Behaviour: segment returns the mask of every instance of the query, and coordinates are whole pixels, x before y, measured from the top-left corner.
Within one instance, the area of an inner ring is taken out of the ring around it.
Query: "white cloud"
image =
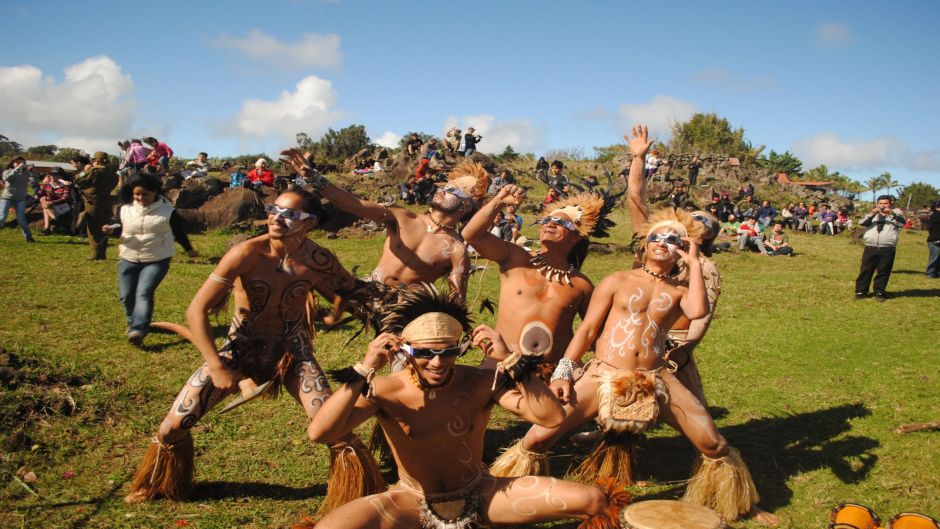
[[[335,68],[341,63],[340,36],[334,33],[328,34],[306,33],[295,43],[287,43],[260,30],[253,30],[243,37],[234,37],[223,33],[214,39],[213,43],[218,46],[235,49],[254,59],[272,63],[288,69],[323,68]]]
[[[116,150],[116,141],[127,136],[132,126],[136,104],[132,97],[134,86],[132,79],[110,58],[101,54],[65,68],[62,83],[49,76],[45,76],[39,68],[31,65],[0,67],[0,113],[3,117],[4,134],[25,145],[34,145],[40,142],[91,150]]]
[[[373,138],[373,142],[383,147],[390,148],[397,148],[400,140],[401,136],[390,131],[386,131],[381,135],[377,138]]]
[[[848,26],[843,23],[832,22],[830,23],[820,23],[817,27],[815,34],[817,44],[828,47],[840,47],[848,44],[852,41],[853,36]]]
[[[282,145],[293,144],[297,133],[304,132],[316,140],[332,125],[342,117],[342,112],[335,108],[338,97],[330,81],[312,75],[302,79],[297,83],[295,92],[283,91],[277,100],[269,101],[253,99],[245,100],[236,118],[235,128],[242,139],[258,140],[262,142],[275,141]]]
[[[725,91],[733,93],[742,94],[769,90],[774,88],[776,83],[772,77],[768,76],[764,76],[748,78],[740,77],[726,69],[707,69],[700,71],[693,76],[693,81],[703,84],[712,85]]]
[[[443,128],[444,132],[456,124],[465,134],[468,127],[474,127],[483,139],[477,145],[477,150],[489,154],[499,154],[510,144],[517,153],[533,152],[542,144],[542,134],[530,119],[519,118],[499,121],[492,115],[481,114],[458,117],[450,116],[445,120]]]
[[[652,136],[662,140],[670,134],[674,123],[685,121],[692,117],[696,110],[696,105],[692,102],[680,100],[669,96],[657,95],[649,103],[631,104],[621,104],[619,108],[619,116],[625,129],[639,123],[647,125]]]
[[[857,140],[852,141],[840,139],[835,133],[824,133],[818,135],[793,141],[792,150],[804,161],[804,167],[809,168],[822,164],[839,169],[856,170],[877,169],[891,167],[934,172],[940,171],[940,151],[914,151],[903,140],[888,137]]]

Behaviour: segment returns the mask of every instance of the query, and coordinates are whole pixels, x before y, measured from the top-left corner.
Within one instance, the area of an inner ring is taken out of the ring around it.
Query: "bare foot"
[[[748,514],[752,518],[759,523],[766,526],[775,526],[779,524],[780,520],[778,517],[771,513],[761,509],[755,505],[756,506],[752,506]]]
[[[147,500],[146,492],[138,490],[130,493],[124,498],[125,503],[134,504],[140,503]]]

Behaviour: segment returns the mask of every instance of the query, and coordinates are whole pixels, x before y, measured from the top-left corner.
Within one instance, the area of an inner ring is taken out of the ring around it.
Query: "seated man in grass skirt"
[[[522,349],[543,353],[546,382],[573,334],[572,325],[576,315],[584,316],[593,290],[591,280],[579,270],[587,255],[589,236],[606,236],[606,229],[614,224],[605,218],[617,199],[601,192],[578,193],[553,204],[538,221],[541,249],[534,254],[511,242],[503,240],[489,232],[499,210],[505,205],[519,205],[524,198],[524,190],[510,183],[503,187],[496,196],[478,211],[463,230],[463,236],[481,256],[497,263],[500,271],[500,294],[497,314],[496,329],[514,353]]]
[[[332,253],[307,238],[308,233],[317,223],[320,213],[319,200],[304,191],[292,191],[281,194],[272,205],[267,206],[268,233],[236,245],[223,258],[195,296],[187,311],[188,327],[165,323],[153,325],[180,333],[200,350],[206,362],[188,379],[161,425],[135,476],[126,502],[138,502],[163,496],[175,500],[184,499],[190,491],[194,472],[192,428],[217,402],[239,390],[239,384],[248,379],[259,385],[270,381],[269,395],[276,395],[281,385],[302,405],[308,417],[313,419],[332,392],[314,356],[312,319],[316,291],[331,299],[344,289],[352,288],[354,280]],[[384,490],[384,484],[373,457],[353,434],[333,439],[326,503],[331,509],[357,497]],[[212,336],[209,313],[223,305],[232,292],[236,309],[226,342],[217,349]],[[357,491],[336,488],[336,480],[347,479],[350,472],[363,474],[362,487]]]
[[[660,417],[687,437],[702,455],[684,496],[686,501],[712,508],[731,522],[748,512],[760,516],[761,522],[776,523],[776,518],[756,508],[757,490],[740,455],[719,433],[705,406],[673,375],[676,365],[663,359],[666,332],[682,314],[691,321],[706,315],[708,304],[696,240],[700,239],[702,227],[687,212],[664,209],[656,211],[637,232],[645,244],[637,250],[640,268],[612,273],[597,286],[585,317],[551,379],[554,388],[566,402],[566,418],[558,427],[533,426],[522,441],[505,452],[492,466],[502,470],[501,475],[526,475],[557,441],[573,429],[595,418],[604,432],[603,438],[576,473],[581,479],[613,475],[621,482],[631,482],[631,437],[650,428]],[[576,381],[574,372],[584,353],[595,344],[595,355]]]
[[[362,361],[333,375],[345,382],[327,402],[309,428],[310,439],[323,443],[342,438],[358,425],[375,415],[385,432],[399,470],[400,482],[384,493],[363,498],[339,508],[317,522],[307,518],[294,528],[388,528],[460,529],[498,524],[524,524],[568,518],[585,519],[582,527],[615,529],[620,509],[629,501],[629,495],[611,480],[604,483],[605,489],[545,477],[495,478],[487,474],[482,462],[484,436],[493,406],[498,404],[528,421],[553,427],[563,420],[562,408],[539,377],[529,376],[537,361],[527,357],[504,363],[497,369],[456,365],[457,358],[473,343],[490,352],[506,355],[505,345],[494,330],[481,326],[472,331],[466,307],[454,294],[444,295],[429,285],[410,287],[385,318],[383,332],[370,345]],[[375,376],[377,371],[403,352],[409,368],[386,376]]]

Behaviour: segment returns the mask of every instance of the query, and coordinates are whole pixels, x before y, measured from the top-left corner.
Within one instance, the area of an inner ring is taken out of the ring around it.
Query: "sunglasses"
[[[542,225],[552,223],[563,227],[571,231],[575,231],[577,229],[575,223],[569,220],[557,217],[551,216],[547,216],[549,217],[544,217],[535,222],[535,224]]]
[[[693,213],[692,216],[693,219],[703,224],[709,230],[713,229],[713,224],[711,220],[707,217],[701,214],[697,213]]]
[[[678,246],[684,249],[685,243],[678,234],[670,233],[657,233],[655,234],[650,234],[647,239],[648,243],[664,242],[668,245]]]
[[[422,348],[414,347],[409,344],[401,344],[400,350],[406,353],[411,357],[429,359],[438,356],[445,358],[450,358],[463,355],[467,350],[471,344],[471,340],[466,340],[460,345],[452,347],[440,349]]]
[[[312,218],[316,218],[316,214],[307,213],[288,208],[284,208],[273,204],[269,204],[264,207],[265,212],[270,215],[279,216],[287,219],[300,221]]]
[[[452,194],[460,198],[468,199],[471,197],[466,193],[457,187],[449,186],[443,186],[440,190],[447,193]]]
[[[881,529],[881,520],[871,508],[863,505],[851,503],[841,503],[831,511],[829,516],[830,520],[829,529]],[[919,513],[907,512],[895,515],[888,522],[886,529],[940,529],[940,522],[928,516]]]

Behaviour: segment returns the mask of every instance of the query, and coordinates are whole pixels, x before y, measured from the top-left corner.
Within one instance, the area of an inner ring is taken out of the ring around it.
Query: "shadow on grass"
[[[933,289],[914,289],[898,291],[888,291],[887,295],[889,300],[893,298],[914,297],[912,298],[929,297],[940,297],[940,288]]]
[[[304,500],[324,496],[326,492],[326,484],[316,483],[308,487],[292,487],[262,482],[197,481],[194,485],[193,494],[189,501],[201,501],[248,498],[259,498],[279,500]]]
[[[879,446],[878,441],[869,437],[846,435],[851,429],[850,420],[870,416],[870,409],[858,403],[817,410],[805,413],[755,419],[742,424],[719,428],[732,446],[739,448],[750,469],[762,498],[761,505],[764,509],[774,510],[789,504],[793,494],[787,483],[788,479],[799,474],[828,468],[842,483],[852,484],[865,479],[879,458],[871,451]],[[696,455],[689,442],[682,435],[666,438],[646,438],[639,443],[637,453],[638,465],[637,478],[664,481],[679,481],[688,479]],[[675,495],[684,492],[684,484],[676,484]]]
[[[46,504],[38,504],[30,507],[30,509],[38,509],[42,510],[78,506],[92,506],[94,507],[85,511],[81,517],[71,522],[68,526],[71,529],[78,529],[86,527],[89,522],[100,513],[105,503],[124,487],[130,477],[129,475],[127,479],[117,482],[101,497],[83,501],[74,501]]]
[[[850,420],[870,416],[870,410],[859,402],[804,413],[756,419],[740,424],[721,427],[720,431],[732,446],[739,448],[749,467],[761,496],[761,507],[772,511],[789,504],[793,493],[786,483],[792,476],[828,468],[842,483],[856,483],[866,478],[879,459],[872,452],[880,443],[870,437],[847,435],[851,430]],[[683,493],[697,454],[685,436],[675,435],[669,437],[643,437],[636,445],[636,479],[650,481],[658,487],[648,495],[638,495],[637,500],[662,499],[678,499]],[[502,430],[487,431],[485,461],[489,462],[528,430],[529,424],[518,422]],[[560,477],[580,463],[589,450],[566,441],[555,447],[551,460],[552,475]],[[724,414],[727,410],[716,408],[711,411]]]

